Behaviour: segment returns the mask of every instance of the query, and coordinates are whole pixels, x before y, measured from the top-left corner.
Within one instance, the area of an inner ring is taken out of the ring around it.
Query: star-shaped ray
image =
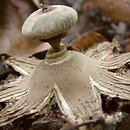
[[[97,120],[101,117],[103,117],[103,114],[101,106],[101,101],[100,94],[102,93],[108,95],[112,97],[118,97],[124,99],[129,99],[130,91],[130,79],[128,76],[117,73],[113,73],[110,69],[111,68],[107,67],[107,62],[112,64],[114,69],[116,64],[115,62],[114,64],[113,57],[119,68],[119,64],[124,65],[129,62],[129,54],[116,54],[112,56],[112,51],[108,51],[109,45],[105,49],[99,52],[92,50],[84,55],[77,52],[68,52],[64,60],[59,61],[54,64],[46,64],[45,60],[39,62],[37,67],[32,71],[30,76],[26,76],[26,80],[22,82],[20,81],[16,88],[20,88],[19,95],[23,89],[27,91],[27,93],[17,101],[17,103],[11,106],[8,106],[0,112],[0,124],[1,126],[11,122],[17,119],[26,115],[31,114],[40,113],[49,102],[54,95],[56,102],[57,102],[62,113],[71,121],[80,123],[86,121],[90,122],[90,119]],[[96,55],[92,54],[92,52],[96,52]],[[95,48],[100,50],[99,47]],[[107,57],[110,60],[106,60]],[[123,61],[119,59],[124,59]]]

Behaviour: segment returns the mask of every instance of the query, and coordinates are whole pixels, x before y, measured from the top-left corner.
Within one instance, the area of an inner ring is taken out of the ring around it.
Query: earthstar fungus
[[[100,94],[102,93],[113,97],[118,96],[120,98],[129,100],[130,88],[129,89],[130,81],[129,77],[111,72],[110,70],[114,68],[118,68],[117,64],[125,65],[129,61],[130,57],[128,54],[112,56],[112,52],[107,44],[108,49],[100,50],[104,47],[99,46],[96,50],[91,50],[85,55],[81,53],[73,51],[68,51],[64,45],[60,45],[61,38],[65,36],[66,32],[76,23],[77,19],[77,14],[75,10],[69,7],[58,5],[53,6],[48,6],[48,8],[44,10],[40,9],[29,16],[25,22],[23,26],[22,31],[23,35],[28,38],[41,40],[44,41],[48,41],[52,47],[48,52],[45,59],[39,63],[39,64],[36,68],[30,75],[20,82],[18,86],[16,87],[20,89],[16,92],[20,94],[20,93],[26,92],[13,106],[8,106],[0,112],[0,127],[15,120],[23,116],[37,113],[42,114],[45,107],[49,102],[52,97],[54,97],[63,115],[72,122],[76,122],[80,123],[85,122],[92,120],[94,121],[100,119],[98,118],[103,117]],[[11,94],[15,95],[15,92]],[[96,53],[96,55],[92,55]],[[115,61],[113,60],[115,57]],[[115,41],[112,42],[115,43]]]

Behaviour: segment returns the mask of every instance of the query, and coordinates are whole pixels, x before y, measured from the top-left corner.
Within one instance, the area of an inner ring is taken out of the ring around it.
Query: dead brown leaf
[[[106,38],[102,35],[98,33],[94,32],[88,32],[90,33],[86,33],[80,36],[74,40],[72,42],[70,46],[75,50],[78,51],[80,51],[83,52],[81,51],[85,52],[88,48],[93,46],[94,45],[95,45],[104,41],[106,41]]]
[[[92,0],[94,4],[98,6],[100,8],[106,13],[115,19],[119,21],[124,21],[122,22],[130,23],[130,1],[128,0]]]

